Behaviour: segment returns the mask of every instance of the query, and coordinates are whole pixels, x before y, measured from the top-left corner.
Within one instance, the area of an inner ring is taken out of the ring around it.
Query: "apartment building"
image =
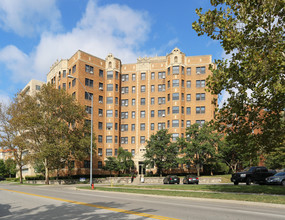
[[[47,82],[54,84],[57,89],[64,89],[83,105],[90,117],[86,120],[91,120],[91,95],[94,103],[93,116],[94,132],[96,136],[97,152],[94,156],[93,166],[96,171],[101,169],[107,156],[116,156],[120,146],[133,154],[137,168],[142,164],[146,143],[150,136],[161,129],[167,128],[172,135],[172,140],[175,141],[177,137],[183,137],[187,127],[194,123],[202,124],[214,118],[215,105],[212,101],[218,97],[205,90],[205,80],[212,73],[207,69],[212,62],[212,55],[198,56],[187,56],[176,47],[166,56],[138,58],[136,63],[122,64],[121,60],[110,54],[104,59],[99,58],[79,50],[70,59],[57,61],[52,66],[47,76]],[[87,168],[88,160],[82,165]],[[69,78],[68,74],[75,78]]]

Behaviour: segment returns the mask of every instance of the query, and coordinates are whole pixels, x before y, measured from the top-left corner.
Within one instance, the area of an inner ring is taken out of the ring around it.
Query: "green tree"
[[[8,176],[11,178],[12,176],[15,177],[16,173],[16,164],[15,160],[14,160],[10,158],[9,157],[6,161],[5,159],[6,174]]]
[[[209,68],[214,74],[207,79],[207,86],[214,94],[220,94],[223,90],[230,94],[226,104],[219,110],[218,121],[220,126],[238,123],[240,128],[245,127],[249,134],[253,129],[260,129],[260,132],[256,134],[258,138],[260,148],[265,152],[269,152],[275,148],[279,148],[284,142],[285,133],[284,124],[282,120],[282,113],[285,108],[285,74],[284,76],[285,56],[284,31],[285,25],[284,12],[285,4],[284,0],[211,0],[211,3],[214,8],[202,13],[202,9],[195,9],[200,19],[191,25],[199,36],[205,34],[209,36],[214,40],[219,40],[225,52],[232,58],[229,59],[215,60],[214,65]],[[232,128],[224,127],[224,131],[228,132]],[[239,133],[245,132],[245,129],[241,129]]]
[[[266,166],[267,166],[272,169],[284,169],[285,165],[285,145],[281,146],[282,147],[277,148],[273,151],[268,154],[265,155],[266,162]]]
[[[7,149],[11,151],[15,160],[17,167],[19,171],[20,183],[23,183],[22,171],[22,167],[26,164],[26,159],[28,159],[24,157],[24,152],[27,152],[28,148],[27,134],[25,124],[25,112],[24,110],[28,104],[28,102],[22,102],[21,97],[17,95],[14,98],[9,105],[10,106],[5,106],[0,103],[0,145],[3,149]]]
[[[134,161],[132,160],[132,156],[133,157],[131,152],[125,151],[121,146],[118,151],[117,162],[118,160],[119,170],[123,173],[130,173],[130,171],[133,167],[134,169]]]
[[[120,169],[118,161],[116,157],[107,157],[107,160],[105,162],[104,170],[106,170],[110,171],[110,175],[111,177],[112,171],[119,171]]]
[[[48,84],[43,86],[39,92],[34,97],[27,96],[23,96],[23,102],[27,103],[25,111],[26,114],[24,118],[26,132],[28,135],[30,153],[29,157],[31,160],[43,163],[45,170],[45,183],[49,185],[49,175],[50,171],[56,169],[63,160],[70,164],[76,159],[81,160],[88,156],[88,152],[90,148],[90,136],[85,134],[90,134],[90,126],[85,121],[86,113],[83,107],[78,104],[73,98],[64,91],[55,89],[52,85]],[[93,148],[95,150],[95,144]]]
[[[159,130],[156,134],[152,134],[149,140],[147,140],[146,151],[145,155],[144,156],[146,165],[156,166],[157,168],[157,173],[159,173],[161,177],[162,175],[163,169],[167,169],[174,168],[177,164],[177,157],[178,153],[177,146],[170,141],[171,135],[172,134],[168,134],[168,130],[166,129],[162,129],[164,130]]]
[[[3,159],[0,159],[0,176],[5,176],[6,172],[6,168],[5,163]]]
[[[187,164],[193,164],[197,171],[197,175],[200,176],[200,170],[206,162],[211,162],[215,156],[220,142],[220,135],[215,131],[213,127],[210,123],[207,122],[201,126],[194,124],[187,128],[186,133],[186,138],[182,138],[178,140],[177,144],[180,148],[183,155],[183,162]]]

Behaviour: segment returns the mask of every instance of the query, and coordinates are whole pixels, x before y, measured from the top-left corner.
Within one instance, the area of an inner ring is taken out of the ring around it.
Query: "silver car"
[[[274,176],[268,177],[266,179],[266,184],[271,185],[280,185],[285,186],[285,172],[278,172],[280,173],[276,173]]]

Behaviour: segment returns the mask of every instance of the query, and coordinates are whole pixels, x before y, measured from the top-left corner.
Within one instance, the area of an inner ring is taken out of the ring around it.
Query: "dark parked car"
[[[0,181],[6,180],[4,177],[0,176]]]
[[[179,184],[180,182],[180,178],[178,176],[174,175],[169,175],[165,177],[163,181],[164,184],[175,184],[175,183]]]
[[[244,171],[233,174],[232,175],[231,181],[234,182],[235,185],[237,185],[241,182],[245,182],[248,186],[249,185],[253,182],[254,183],[260,184],[264,184],[266,183],[265,179],[268,177],[272,176],[277,172],[273,171],[267,171],[269,170],[265,167],[259,166],[257,167],[251,167],[244,170]]]
[[[193,175],[189,175],[185,176],[183,180],[183,184],[199,184],[199,178],[197,176]]]
[[[285,172],[278,172],[280,173],[276,173],[274,176],[268,177],[266,179],[266,184],[273,185],[280,185],[285,186]]]

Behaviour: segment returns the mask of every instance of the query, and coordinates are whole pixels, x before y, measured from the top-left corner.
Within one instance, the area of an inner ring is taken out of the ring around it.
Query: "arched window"
[[[174,58],[174,63],[177,63],[178,61],[178,57],[176,55]]]
[[[110,60],[109,64],[109,68],[112,68],[112,62]]]

